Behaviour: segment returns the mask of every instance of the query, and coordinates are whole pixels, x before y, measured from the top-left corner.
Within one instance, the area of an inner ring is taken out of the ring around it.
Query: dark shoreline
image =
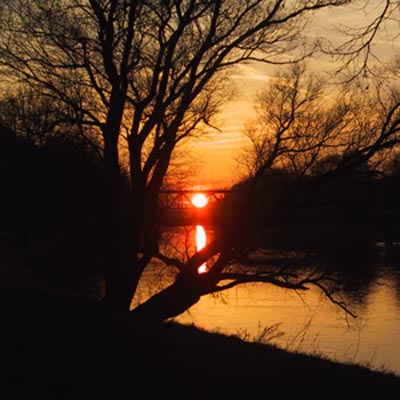
[[[3,379],[2,391],[5,399],[129,399],[248,399],[269,398],[272,394],[282,396],[305,396],[317,399],[360,398],[376,395],[380,399],[391,399],[400,392],[400,378],[389,373],[372,371],[364,367],[337,363],[316,357],[287,352],[271,346],[245,342],[237,338],[201,331],[196,328],[172,323],[153,324],[149,322],[135,321],[126,314],[101,310],[97,305],[71,304],[50,298],[18,295],[3,292],[1,296],[2,324],[1,334]]]

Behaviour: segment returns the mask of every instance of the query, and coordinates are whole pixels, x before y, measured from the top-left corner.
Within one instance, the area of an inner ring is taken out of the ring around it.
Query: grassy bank
[[[400,392],[400,378],[389,374],[374,372],[362,367],[340,364],[314,357],[286,352],[271,346],[247,343],[237,338],[203,332],[195,328],[170,323],[156,324],[134,321],[129,317],[111,311],[105,312],[92,305],[66,304],[53,299],[3,293],[1,297],[2,323],[1,333],[3,373],[2,398],[37,399],[231,399],[251,399],[268,398],[273,395],[325,399],[350,398],[359,399],[376,395],[380,399],[391,399]]]

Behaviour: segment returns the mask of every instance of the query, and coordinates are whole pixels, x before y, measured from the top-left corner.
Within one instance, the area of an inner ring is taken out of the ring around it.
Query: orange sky
[[[231,75],[232,81],[236,88],[237,92],[236,100],[228,101],[218,118],[218,126],[222,132],[212,133],[208,139],[200,139],[190,144],[190,150],[200,162],[194,167],[195,180],[196,184],[220,188],[227,187],[240,180],[241,177],[237,162],[237,154],[249,143],[242,133],[243,127],[255,117],[253,101],[254,97],[259,90],[265,86],[270,76],[274,74],[275,66],[254,64],[238,66]],[[336,40],[338,36],[334,29],[334,25],[349,24],[355,28],[357,21],[362,22],[366,15],[357,8],[361,3],[356,3],[352,9],[331,9],[315,14],[314,23],[310,25],[310,37],[326,37],[332,40]],[[320,55],[318,59],[311,60],[311,67],[316,66],[321,71],[332,70],[335,66],[334,61],[326,56],[323,60]],[[387,37],[383,37],[379,43],[381,55],[393,54],[396,49],[396,43],[392,41],[388,43],[389,31]],[[377,13],[382,7],[382,2],[378,0],[369,1],[371,12]],[[398,26],[392,27],[398,32]]]
[[[252,65],[240,65],[236,67],[231,76],[232,83],[236,86],[237,92],[234,99],[227,101],[217,118],[216,123],[220,131],[211,131],[206,138],[199,139],[191,143],[189,147],[192,153],[201,160],[197,167],[196,174],[203,185],[219,188],[229,187],[241,178],[241,172],[238,166],[237,159],[243,148],[249,145],[249,141],[243,134],[245,126],[253,120],[256,115],[254,109],[254,97],[260,89],[264,87],[268,81],[270,75],[272,75],[274,67],[258,64]]]

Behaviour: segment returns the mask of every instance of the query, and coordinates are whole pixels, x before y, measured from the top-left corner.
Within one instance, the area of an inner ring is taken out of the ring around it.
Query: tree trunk
[[[213,243],[196,254],[188,261],[183,272],[178,275],[174,283],[146,301],[133,310],[133,316],[141,318],[162,321],[179,315],[198,302],[203,295],[214,292],[217,284],[220,278],[220,273],[227,264],[230,259],[232,254],[232,250],[221,247],[218,240]],[[215,247],[219,247],[222,251],[217,260],[206,274],[199,274],[197,271],[199,266],[211,255],[215,254]]]
[[[132,316],[143,319],[148,319],[154,321],[163,321],[169,318],[174,317],[184,312],[199,301],[202,293],[199,289],[199,285],[187,282],[186,279],[178,278],[174,283],[159,293],[153,296],[144,303],[140,305],[132,311]]]
[[[103,202],[103,275],[105,282],[106,290],[103,302],[105,305],[124,309],[128,311],[136,284],[139,278],[135,273],[134,265],[135,255],[133,251],[130,255],[129,251],[131,236],[125,224],[130,223],[124,219],[123,206],[123,198],[122,181],[120,173],[118,154],[118,135],[108,133],[104,135],[105,141],[104,153],[105,173],[105,190]]]

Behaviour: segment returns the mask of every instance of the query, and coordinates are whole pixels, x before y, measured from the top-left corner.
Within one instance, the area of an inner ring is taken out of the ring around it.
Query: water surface
[[[295,291],[281,288],[270,284],[258,283],[241,285],[218,294],[205,296],[185,313],[176,318],[179,323],[192,324],[201,329],[232,335],[237,335],[246,340],[272,343],[284,349],[314,354],[341,362],[349,362],[365,365],[373,369],[391,371],[400,376],[400,269],[381,263],[373,267],[380,270],[375,274],[367,274],[367,270],[357,271],[357,286],[347,293],[347,300],[351,310],[358,318],[353,318],[332,302],[316,287],[306,291]],[[133,303],[140,303],[163,287],[171,280],[173,273],[157,264],[153,264],[146,270]],[[191,238],[183,240],[180,236],[176,239],[174,250],[178,255],[187,256],[191,253],[186,249]],[[184,228],[185,235],[192,235],[191,241],[195,241],[197,228]],[[179,243],[185,243],[185,251],[180,247]]]

